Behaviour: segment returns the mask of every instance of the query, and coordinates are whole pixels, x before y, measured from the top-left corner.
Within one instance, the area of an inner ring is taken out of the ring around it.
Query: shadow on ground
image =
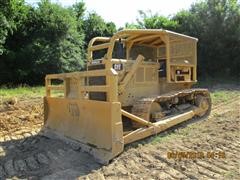
[[[19,140],[13,140],[5,142],[0,143],[0,179],[12,178],[12,177],[32,179],[37,179],[41,178],[46,179],[64,179],[64,177],[72,179],[89,174],[93,170],[98,170],[101,166],[88,154],[83,152],[77,147],[72,146],[63,142],[59,140],[55,140],[39,135],[34,136]]]

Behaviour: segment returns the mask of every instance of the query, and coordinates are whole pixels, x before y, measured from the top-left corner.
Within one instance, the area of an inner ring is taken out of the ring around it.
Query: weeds
[[[40,97],[44,96],[45,90],[46,89],[42,86],[36,87],[20,86],[19,87],[13,88],[0,87],[0,99],[6,99],[14,97],[20,98],[25,97]]]

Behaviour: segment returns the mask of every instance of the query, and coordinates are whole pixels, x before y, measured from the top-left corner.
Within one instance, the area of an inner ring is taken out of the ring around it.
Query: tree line
[[[96,36],[112,36],[117,30],[116,25],[112,22],[107,22],[95,12],[87,12],[86,7],[84,2],[78,2],[69,7],[64,7],[49,0],[42,0],[35,6],[27,5],[24,0],[2,0],[0,3],[0,85],[5,84],[9,85],[24,84],[34,85],[43,83],[45,75],[51,73],[59,73],[84,70],[85,66],[87,45],[90,39]],[[193,4],[186,10],[182,10],[171,16],[164,16],[147,12],[139,11],[139,17],[135,23],[126,23],[126,25],[118,30],[126,28],[151,29],[157,29],[161,28],[166,29],[196,37],[199,39],[198,48],[198,68],[199,76],[203,78],[240,77],[240,4],[238,0],[203,0]]]

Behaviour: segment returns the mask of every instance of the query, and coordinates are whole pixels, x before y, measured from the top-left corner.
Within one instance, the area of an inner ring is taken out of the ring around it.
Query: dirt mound
[[[12,98],[7,100],[6,100],[0,104],[0,112],[1,116],[0,117],[0,136],[4,136],[6,134],[10,135],[13,131],[13,133],[22,128],[29,129],[35,129],[38,127],[40,128],[43,123],[43,106],[42,99],[40,98],[22,99],[18,100],[17,98]]]

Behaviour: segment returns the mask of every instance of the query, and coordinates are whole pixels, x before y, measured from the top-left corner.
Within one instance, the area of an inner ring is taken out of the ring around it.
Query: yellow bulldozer
[[[96,37],[89,41],[87,63],[87,70],[77,72],[58,74],[51,74],[46,76],[46,95],[44,98],[44,126],[43,131],[47,136],[60,138],[77,143],[81,146],[82,150],[92,154],[99,162],[106,163],[118,155],[124,150],[124,146],[130,143],[161,132],[175,125],[195,117],[201,117],[206,116],[210,113],[211,107],[211,101],[209,93],[207,89],[191,88],[197,81],[197,39],[192,37],[166,30],[158,29],[130,30],[126,29],[116,33],[111,37]]]

